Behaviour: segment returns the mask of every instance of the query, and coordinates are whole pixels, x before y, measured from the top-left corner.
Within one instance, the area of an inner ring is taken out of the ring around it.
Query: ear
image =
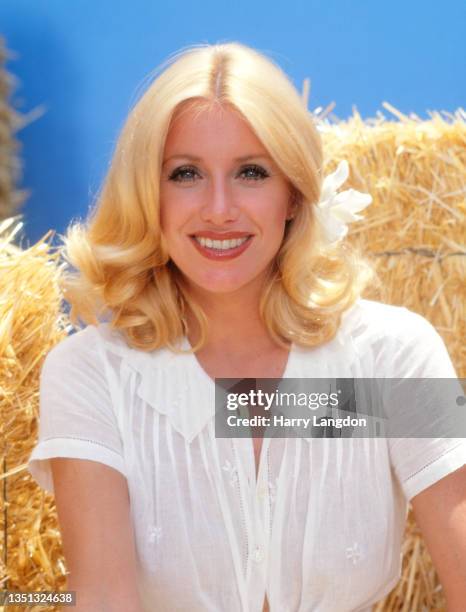
[[[299,202],[299,194],[293,186],[292,188],[288,205],[287,210],[287,214],[286,219],[287,221],[292,219],[295,217],[297,209]]]

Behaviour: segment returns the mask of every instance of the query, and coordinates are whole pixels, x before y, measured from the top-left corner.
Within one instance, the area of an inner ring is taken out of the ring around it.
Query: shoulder
[[[83,357],[92,355],[95,351],[96,347],[96,335],[94,326],[88,326],[65,337],[56,344],[48,351],[44,364],[45,366],[56,365],[66,362],[75,362]]]
[[[363,335],[366,340],[392,340],[396,343],[407,344],[412,340],[428,337],[437,336],[438,333],[430,322],[423,316],[402,306],[392,305],[365,299],[359,299],[350,309],[343,314],[340,329],[341,333],[350,335],[356,338]]]
[[[175,353],[166,348],[146,351],[129,345],[124,335],[120,330],[112,328],[109,322],[101,322],[97,325],[89,325],[67,336],[57,344],[48,352],[44,364],[45,369],[63,370],[76,372],[92,370],[112,370],[119,376],[122,371],[122,366],[142,374],[153,375],[155,371],[169,371],[168,367],[177,362]]]
[[[90,390],[117,388],[116,383],[120,380],[122,359],[132,351],[121,334],[111,329],[109,323],[100,323],[96,325],[89,325],[72,333],[65,337],[52,347],[47,353],[40,369],[40,383],[42,390],[50,386],[65,385],[68,391],[79,387],[79,393],[86,393]]]
[[[57,343],[47,354],[53,354],[57,358],[75,354],[83,355],[87,353],[95,353],[102,348],[112,350],[123,353],[130,353],[133,349],[128,345],[123,336],[119,331],[112,329],[109,323],[100,323],[97,325],[89,325],[70,334]]]
[[[129,349],[124,340],[119,334],[114,334],[110,329],[108,323],[101,323],[97,326],[89,325],[68,335],[61,340],[48,351],[43,364],[43,369],[64,371],[67,370],[84,370],[97,367],[103,360],[103,356],[105,349],[113,346],[118,348],[123,352]]]
[[[360,354],[369,353],[374,361],[374,371],[380,375],[396,377],[455,377],[454,367],[443,339],[435,328],[425,317],[402,306],[395,306],[369,300],[361,299],[343,315],[340,332],[346,340],[354,345]]]

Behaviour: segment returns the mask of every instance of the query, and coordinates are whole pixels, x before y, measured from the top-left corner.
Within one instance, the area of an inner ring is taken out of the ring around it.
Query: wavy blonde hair
[[[94,208],[85,223],[76,222],[67,228],[63,251],[64,257],[77,271],[64,273],[61,281],[64,297],[71,304],[70,319],[76,326],[78,318],[87,323],[98,324],[101,316],[109,319],[112,328],[121,330],[130,346],[148,351],[166,346],[177,352],[179,339],[187,333],[186,312],[188,307],[199,324],[200,338],[193,351],[203,347],[208,333],[208,322],[204,313],[183,288],[179,272],[169,258],[160,226],[159,187],[165,141],[173,114],[184,102],[195,99],[201,105],[219,103],[234,107],[247,121],[290,183],[292,195],[297,205],[295,217],[287,223],[283,242],[272,266],[260,302],[260,314],[275,342],[284,347],[290,341],[306,346],[315,346],[331,339],[338,330],[342,313],[354,303],[374,274],[371,266],[345,243],[328,246],[321,240],[313,211],[321,192],[323,156],[321,139],[310,114],[292,83],[276,64],[258,51],[238,43],[193,46],[171,56],[131,111],[119,137],[110,167]]]

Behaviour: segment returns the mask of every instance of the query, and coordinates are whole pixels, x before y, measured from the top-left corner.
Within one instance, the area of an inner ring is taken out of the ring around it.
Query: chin
[[[216,294],[226,294],[235,293],[249,286],[255,281],[260,283],[260,276],[253,277],[249,275],[242,278],[236,277],[235,278],[223,276],[222,275],[218,276],[211,272],[202,277],[196,276],[187,277],[188,283],[196,289],[207,293]]]
[[[206,282],[200,282],[195,284],[198,288],[206,292],[213,294],[228,294],[237,292],[248,285],[248,281],[241,282],[225,281],[227,280],[220,281],[216,281],[213,279]]]

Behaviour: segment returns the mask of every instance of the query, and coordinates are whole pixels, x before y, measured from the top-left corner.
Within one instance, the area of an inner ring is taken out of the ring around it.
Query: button
[[[254,552],[253,555],[253,560],[257,563],[261,563],[263,560],[264,556],[262,550],[258,547],[257,547]]]
[[[267,493],[267,489],[265,485],[261,485],[258,490],[259,497],[262,499],[266,497]]]

